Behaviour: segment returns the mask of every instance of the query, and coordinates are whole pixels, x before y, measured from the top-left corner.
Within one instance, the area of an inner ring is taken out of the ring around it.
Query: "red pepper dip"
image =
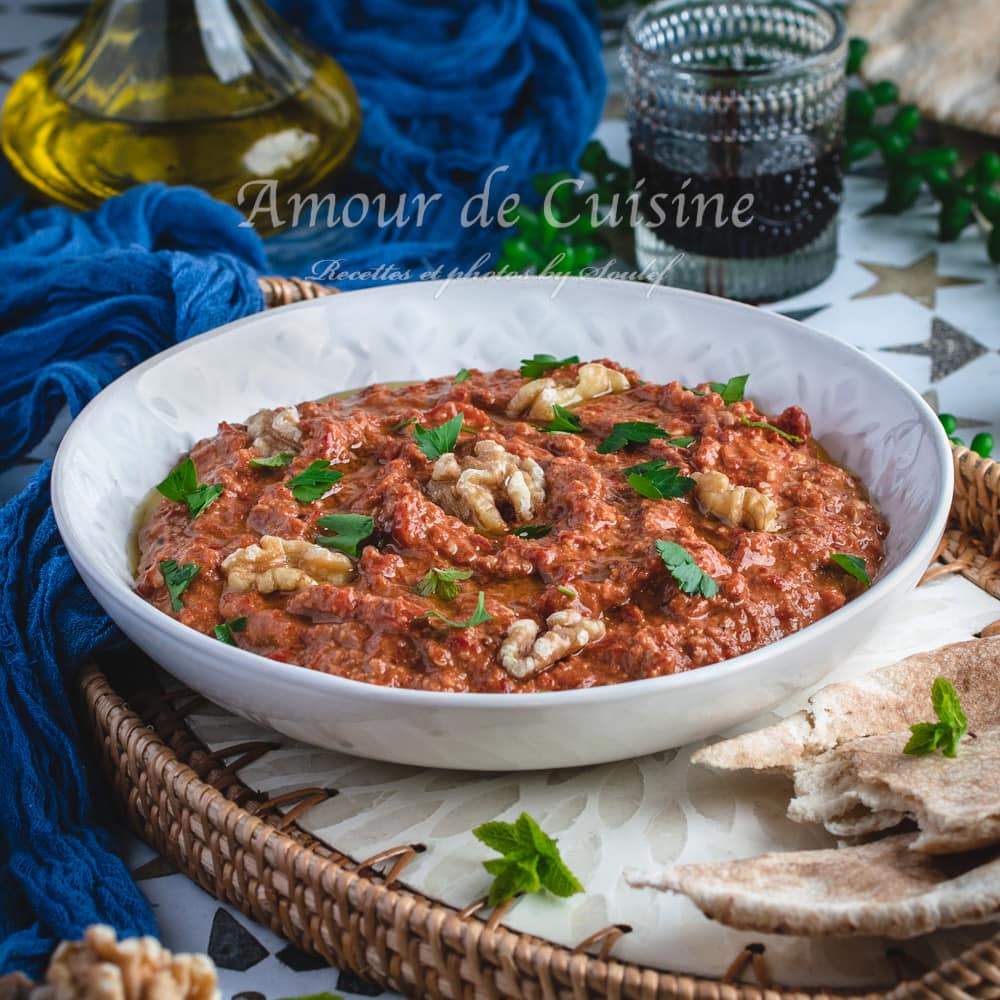
[[[138,533],[137,592],[159,609],[195,629],[269,658],[373,684],[439,691],[526,692],[587,688],[686,671],[757,649],[821,619],[857,596],[879,573],[888,527],[853,474],[827,460],[812,436],[808,417],[797,405],[770,419],[743,397],[745,377],[691,387],[647,382],[609,359],[586,364],[537,355],[522,371],[471,372],[406,386],[375,385],[357,393],[255,414],[244,424],[222,423],[163,484]]]

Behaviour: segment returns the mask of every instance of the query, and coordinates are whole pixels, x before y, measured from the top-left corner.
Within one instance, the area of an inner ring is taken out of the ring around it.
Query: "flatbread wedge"
[[[808,707],[778,724],[703,748],[694,754],[691,761],[720,770],[746,769],[793,773],[797,764],[845,742],[868,736],[907,731],[909,726],[932,718],[929,694],[935,677],[942,676],[953,682],[973,732],[992,723],[1000,723],[1000,637],[956,643],[912,656],[849,682],[836,683],[820,689],[809,700]]]
[[[734,928],[763,933],[811,936],[879,935],[907,939],[936,929],[996,920],[1000,909],[1000,859],[996,850],[937,858],[911,850],[915,834],[901,834],[860,846],[838,849],[768,854],[753,858],[717,863],[675,865],[651,874],[625,872],[629,885],[685,894],[709,917]]]

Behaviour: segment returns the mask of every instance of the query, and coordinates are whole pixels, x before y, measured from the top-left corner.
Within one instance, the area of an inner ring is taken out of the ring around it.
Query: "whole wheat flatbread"
[[[901,100],[913,103],[936,120],[995,135],[1000,135],[1000,5],[994,0],[851,0],[848,16],[850,33],[867,39],[871,47],[862,67],[868,80],[891,79],[898,84]]]
[[[795,795],[788,808],[788,816],[796,821],[822,823],[835,837],[855,837],[893,828],[906,818],[915,821],[920,831],[910,846],[912,850],[935,854],[956,853],[1000,843],[1000,726],[994,725],[977,729],[974,736],[965,736],[956,759],[945,759],[936,754],[915,757],[902,754],[909,732],[857,739],[801,763],[794,774]]]
[[[629,885],[687,894],[707,916],[732,927],[763,933],[814,936],[880,935],[907,939],[936,929],[994,920],[1000,907],[1000,860],[995,852],[938,857],[911,851],[914,834],[902,834],[857,847],[773,854],[722,863],[675,865],[651,874],[625,873]]]
[[[706,747],[692,755],[693,762],[719,769],[777,770],[792,774],[797,764],[845,742],[867,736],[906,731],[914,723],[933,720],[929,694],[934,679],[940,675],[953,682],[973,730],[1000,721],[1000,637],[953,644],[912,656],[850,682],[836,683],[823,688],[810,697],[807,708],[776,725]]]

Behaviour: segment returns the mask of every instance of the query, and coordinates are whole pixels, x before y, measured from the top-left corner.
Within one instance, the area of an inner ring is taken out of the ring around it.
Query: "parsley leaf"
[[[331,464],[328,460],[321,459],[313,462],[303,471],[291,479],[285,484],[291,491],[296,500],[303,503],[308,503],[319,499],[328,491],[330,487],[341,479],[343,474],[330,468]]]
[[[489,905],[496,906],[521,893],[533,893],[545,889],[557,896],[567,897],[583,891],[583,887],[563,861],[557,845],[558,841],[545,834],[533,818],[523,812],[515,823],[493,821],[483,824],[472,831],[475,837],[503,856],[483,862],[484,868],[495,877],[488,896]]]
[[[536,354],[530,359],[522,359],[520,367],[520,373],[522,377],[534,379],[542,376],[551,370],[579,363],[579,357],[574,355],[560,360],[549,354]]]
[[[786,440],[795,443],[801,443],[803,438],[785,431],[772,424],[765,421],[754,421],[743,415],[741,418],[742,423],[747,426],[771,431],[779,435]]]
[[[871,587],[871,580],[866,568],[866,561],[861,557],[843,553],[831,553],[830,558],[835,564],[867,587]]]
[[[696,439],[692,437],[671,438],[669,433],[654,423],[639,421],[629,421],[614,424],[607,438],[596,449],[599,454],[606,454],[620,450],[632,443],[647,443],[654,439],[668,439],[668,444],[687,447]]]
[[[419,616],[416,620],[435,618],[452,628],[466,628],[478,625],[492,620],[492,616],[485,611],[485,597],[484,592],[480,590],[476,607],[470,618],[463,622],[454,621],[436,611],[431,611]]]
[[[745,387],[750,374],[744,374],[730,378],[726,383],[714,382],[709,383],[711,390],[719,394],[726,405],[744,400]]]
[[[457,413],[451,420],[435,428],[425,428],[418,424],[414,425],[414,435],[417,445],[426,458],[433,461],[447,453],[453,451],[463,423],[463,413]]]
[[[552,526],[548,525],[524,525],[514,529],[511,533],[515,536],[524,539],[538,539],[547,536],[552,530]]]
[[[254,467],[271,468],[282,468],[286,467],[292,462],[294,457],[293,453],[287,452],[280,452],[273,455],[269,456],[250,459],[248,464]]]
[[[960,704],[958,695],[953,685],[945,677],[937,677],[933,683],[931,694],[932,706],[940,722],[936,723],[920,723],[911,726],[911,736],[904,748],[903,752],[910,755],[925,755],[941,748],[944,757],[955,758],[961,739],[968,729],[968,720]]]
[[[682,592],[691,595],[700,595],[707,598],[714,596],[718,591],[718,586],[712,578],[701,570],[687,550],[673,542],[660,540],[656,542],[656,547],[664,564],[670,572]]]
[[[459,384],[470,378],[471,374],[469,370],[463,367],[456,375],[453,380],[453,384]]]
[[[216,639],[226,644],[236,646],[232,633],[243,631],[247,623],[247,617],[241,616],[226,623],[214,626],[214,634]]]
[[[553,420],[540,429],[546,432],[555,433],[582,433],[581,418],[566,408],[558,404],[553,404]]]
[[[355,514],[333,514],[320,517],[316,522],[318,527],[335,532],[334,536],[320,536],[316,538],[316,544],[341,551],[350,556],[357,557],[359,544],[369,537],[374,531],[374,519],[368,516]]]
[[[173,559],[159,561],[159,567],[169,594],[171,606],[174,611],[180,611],[184,606],[179,596],[186,591],[193,579],[197,576],[201,569],[199,565],[192,563],[187,563],[180,565]]]
[[[176,467],[170,473],[156,488],[167,499],[177,503],[186,503],[192,520],[210,506],[223,492],[223,484],[198,484],[196,468],[192,459],[188,457]]]
[[[564,585],[557,585],[557,591],[566,596],[575,599],[578,595],[574,589]]]
[[[468,570],[444,569],[431,568],[415,588],[415,592],[423,596],[437,596],[446,601],[453,601],[457,596],[458,591],[457,582],[468,579],[472,576],[472,572]]]
[[[410,426],[416,422],[416,417],[411,417],[401,421],[390,428],[389,433],[396,433]]]
[[[680,467],[666,466],[664,460],[655,460],[627,470],[627,481],[632,488],[643,496],[652,499],[663,499],[681,497],[695,486],[695,479],[680,475]]]

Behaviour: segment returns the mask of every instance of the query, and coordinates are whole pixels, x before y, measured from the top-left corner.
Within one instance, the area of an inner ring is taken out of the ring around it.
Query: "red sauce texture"
[[[584,688],[677,673],[746,653],[787,636],[839,609],[864,587],[830,560],[831,552],[861,555],[873,580],[883,559],[888,526],[852,473],[826,460],[800,407],[767,418],[748,400],[728,404],[704,382],[700,395],[677,382],[654,384],[609,360],[600,363],[627,375],[632,388],[573,406],[584,433],[546,433],[539,422],[505,415],[512,396],[527,381],[515,370],[476,372],[456,385],[450,376],[407,387],[376,385],[349,396],[298,404],[303,446],[287,468],[257,468],[248,463],[258,455],[244,424],[226,423],[190,451],[201,483],[222,483],[222,496],[193,520],[185,505],[161,499],[140,528],[136,591],[159,609],[205,634],[221,623],[245,617],[246,627],[232,636],[239,647],[284,662],[377,685],[442,691],[527,692]],[[460,461],[481,440],[497,441],[514,456],[534,459],[545,472],[545,502],[531,514],[531,524],[552,526],[545,538],[520,538],[509,507],[500,503],[512,530],[491,537],[435,504],[426,491],[434,465],[417,446],[410,417],[425,427],[439,426],[460,412],[470,433],[461,433],[454,451]],[[324,533],[316,520],[332,512],[370,515],[376,523],[348,583],[266,594],[230,590],[221,563],[229,554],[268,535],[311,541]],[[779,529],[770,533],[733,526],[702,510],[692,494],[670,499],[646,499],[629,485],[622,469],[656,459],[689,473],[716,470],[771,497],[778,509]],[[606,636],[528,678],[517,680],[499,664],[498,651],[511,622],[530,617],[544,630],[547,615],[572,608],[605,624]],[[654,546],[658,539],[681,544],[720,588],[712,598],[683,593]],[[686,449],[657,439],[605,455],[596,450],[617,422],[652,421],[675,437],[696,437]],[[285,483],[319,458],[344,474],[327,497],[299,503]],[[472,571],[453,601],[416,594],[415,587],[432,567]],[[182,597],[183,610],[173,612],[158,563],[168,558],[202,567]],[[490,621],[462,629],[422,615],[433,610],[459,622],[472,615],[481,590]],[[578,365],[547,373],[560,384],[574,384]],[[771,423],[802,442],[744,424],[743,418]]]

